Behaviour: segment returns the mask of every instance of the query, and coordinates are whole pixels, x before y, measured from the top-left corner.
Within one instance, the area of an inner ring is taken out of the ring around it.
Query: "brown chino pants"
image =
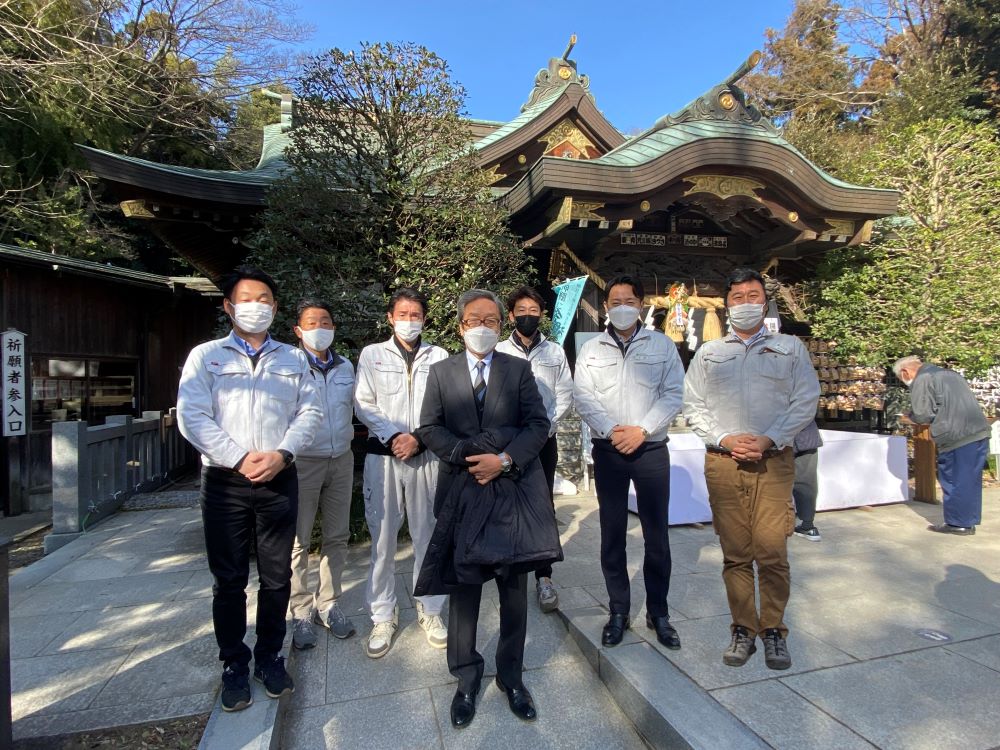
[[[790,575],[787,554],[787,539],[794,530],[794,510],[791,497],[794,480],[793,451],[789,448],[754,463],[739,463],[727,455],[711,452],[706,453],[705,474],[714,526],[724,554],[723,577],[734,625],[745,626],[752,638],[764,629],[778,628],[784,637],[787,633],[783,618],[790,591]],[[760,613],[758,617],[755,599],[754,561],[757,565],[760,593]]]

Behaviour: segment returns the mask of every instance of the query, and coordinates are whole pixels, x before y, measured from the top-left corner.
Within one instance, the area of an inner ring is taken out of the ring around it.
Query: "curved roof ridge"
[[[478,151],[485,148],[515,132],[549,109],[563,94],[573,84],[567,83],[554,89],[546,96],[531,106],[524,109],[517,117],[503,124],[496,130],[473,143],[473,148]]]

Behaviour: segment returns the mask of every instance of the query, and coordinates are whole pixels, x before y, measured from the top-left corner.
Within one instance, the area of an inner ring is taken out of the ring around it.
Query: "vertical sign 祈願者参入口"
[[[25,344],[25,334],[12,328],[0,335],[2,346],[3,426],[2,433],[4,437],[23,436],[27,434],[27,398],[26,389],[28,380],[27,373],[28,360]]]
[[[2,390],[2,423],[3,449],[0,453],[0,491],[7,493],[2,510],[8,515],[18,515],[27,508],[28,482],[28,455],[29,409],[30,365],[26,344],[26,335],[14,329],[9,329],[0,335],[0,386]]]

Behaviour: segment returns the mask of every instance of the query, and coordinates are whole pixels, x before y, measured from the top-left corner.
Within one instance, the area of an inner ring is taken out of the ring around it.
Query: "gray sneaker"
[[[315,612],[313,621],[329,629],[332,635],[339,639],[345,639],[354,635],[356,631],[354,626],[342,611],[338,604],[335,600],[330,607],[324,612]]]
[[[773,670],[784,670],[790,668],[791,664],[790,654],[788,650],[786,640],[778,629],[766,629],[761,637],[765,648],[765,662],[767,667]]]
[[[550,577],[541,577],[536,582],[536,589],[538,598],[539,606],[542,612],[550,612],[554,610],[558,607],[559,601],[557,592]]]
[[[731,645],[724,651],[723,658],[723,663],[729,666],[739,667],[744,665],[756,650],[754,639],[750,638],[748,630],[744,627],[738,625],[733,628]]]
[[[317,643],[317,637],[312,622],[308,619],[301,619],[293,618],[293,648],[300,650],[307,650],[315,647]]]

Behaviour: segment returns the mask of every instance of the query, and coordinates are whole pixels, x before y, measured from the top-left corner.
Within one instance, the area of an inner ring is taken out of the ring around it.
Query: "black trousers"
[[[282,471],[268,483],[254,484],[238,473],[224,469],[205,467],[202,472],[201,500],[209,568],[215,580],[213,587],[213,618],[220,660],[226,664],[249,665],[251,652],[244,642],[246,631],[246,588],[248,583],[251,540],[255,535],[259,585],[256,620],[256,643],[252,654],[257,662],[266,661],[280,652],[285,635],[291,576],[291,553],[294,540],[298,498],[298,482],[296,470],[293,466]]]
[[[484,658],[476,651],[477,627],[483,585],[462,585],[453,590],[449,599],[447,658],[449,670],[458,680],[458,689],[466,693],[478,691],[484,670]],[[498,676],[507,688],[521,686],[527,614],[527,574],[498,576],[495,580],[499,594],[500,614],[500,629],[496,652],[496,667]]]
[[[555,434],[548,439],[542,448],[539,454],[539,459],[548,485],[549,495],[554,505],[554,479],[558,458],[558,453],[557,440]],[[551,577],[552,573],[552,566],[551,564],[535,570],[535,578]]]
[[[601,563],[609,598],[609,609],[612,614],[629,614],[631,605],[626,553],[629,481],[635,485],[637,506],[645,547],[643,570],[645,583],[647,612],[653,617],[668,616],[667,600],[671,570],[671,559],[668,536],[669,483],[670,476],[669,455],[665,443],[645,443],[629,456],[620,453],[606,440],[593,440],[595,487],[598,500],[601,531]]]

